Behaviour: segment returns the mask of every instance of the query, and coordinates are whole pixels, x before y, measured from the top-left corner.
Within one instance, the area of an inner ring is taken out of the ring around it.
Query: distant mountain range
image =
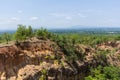
[[[113,26],[115,27],[111,26],[91,26],[79,25],[74,25],[76,26],[71,26],[70,29],[76,29],[89,28],[95,28],[93,29],[97,28],[101,29],[99,28],[107,28],[105,29],[110,28],[116,29],[114,28],[116,28],[120,29],[120,27],[117,27]]]
[[[120,27],[101,27],[89,26],[75,25],[77,26],[73,26],[68,28],[64,27],[66,28],[48,28],[49,31],[54,32],[75,32],[84,33],[82,32],[87,33],[89,32],[94,33],[99,33],[97,32],[102,33],[100,32],[104,33],[102,32],[107,33],[120,33]],[[14,30],[0,30],[0,34],[5,33],[3,32],[13,33],[16,31]]]
[[[66,28],[62,29],[64,28],[58,29],[50,29],[50,31],[55,32],[61,33],[66,32],[66,33],[70,32],[75,33],[107,33],[111,34],[116,33],[120,33],[120,27],[96,27],[88,26],[90,27],[84,26],[73,26],[69,28]]]

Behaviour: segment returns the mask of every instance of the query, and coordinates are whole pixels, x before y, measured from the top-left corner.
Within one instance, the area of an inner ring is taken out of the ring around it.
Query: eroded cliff
[[[119,52],[120,46],[119,48],[120,43],[118,42],[113,43],[111,42],[98,45],[97,46],[96,48],[92,48],[87,46],[81,45],[77,45],[73,46],[76,48],[76,54],[80,56],[82,56],[83,59],[71,60],[68,61],[65,56],[64,52],[61,49],[56,43],[49,40],[45,40],[33,39],[35,40],[25,41],[27,42],[22,42],[16,45],[17,44],[14,44],[10,46],[6,46],[0,47],[0,80],[38,80],[42,77],[45,77],[46,80],[83,80],[84,76],[88,74],[86,73],[89,72],[90,65],[91,66],[95,67],[100,64],[102,65],[111,64],[116,66],[120,66],[120,50]],[[105,49],[109,51],[109,53],[105,59],[103,59],[103,56],[97,54],[96,50],[105,50]],[[114,53],[116,54],[111,54]],[[100,59],[102,60],[99,60]]]

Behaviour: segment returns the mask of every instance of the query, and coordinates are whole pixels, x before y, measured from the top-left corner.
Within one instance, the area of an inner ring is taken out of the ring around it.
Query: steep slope
[[[119,57],[120,55],[118,46],[120,45],[120,43],[113,43],[118,45],[112,46],[107,44],[105,44],[97,45],[96,49],[87,46],[81,45],[77,45],[73,47],[76,47],[76,54],[80,56],[81,56],[82,59],[74,60],[67,60],[64,53],[61,49],[56,43],[49,40],[45,40],[33,39],[33,40],[22,42],[16,45],[14,44],[10,46],[6,46],[0,47],[0,80],[38,80],[41,78],[43,78],[47,80],[74,80],[78,79],[79,80],[83,80],[84,76],[88,74],[86,73],[89,72],[90,67],[88,66],[92,66],[95,67],[100,64],[107,65],[105,64],[110,64],[114,65],[119,66],[120,61]],[[110,50],[115,48],[116,47],[118,48],[116,52],[115,50],[115,54],[111,54],[107,55],[106,62],[102,62],[97,59],[99,59],[103,56],[98,56],[96,57],[97,52],[96,51],[101,49],[105,50],[107,48],[102,48],[102,46],[109,46],[110,48]]]

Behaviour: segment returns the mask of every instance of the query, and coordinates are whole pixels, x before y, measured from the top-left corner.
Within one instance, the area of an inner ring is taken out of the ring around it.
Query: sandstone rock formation
[[[83,80],[83,77],[86,75],[83,73],[87,73],[89,70],[89,66],[93,66],[98,65],[101,63],[95,59],[96,51],[97,50],[109,49],[110,50],[115,48],[115,47],[119,48],[115,51],[115,54],[111,54],[107,56],[107,60],[106,58],[107,63],[118,66],[120,66],[120,54],[119,47],[120,43],[109,43],[98,45],[96,49],[82,45],[76,45],[76,54],[78,55],[85,56],[83,57],[85,58],[74,61],[67,61],[63,52],[56,43],[53,42],[49,40],[33,40],[35,41],[31,41],[21,42],[21,43],[16,45],[14,44],[10,46],[6,46],[0,47],[0,80],[38,80],[43,76],[48,80]],[[58,59],[59,56],[59,61]]]

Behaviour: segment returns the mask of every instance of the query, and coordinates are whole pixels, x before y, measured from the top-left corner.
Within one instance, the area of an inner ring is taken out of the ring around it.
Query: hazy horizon
[[[119,12],[120,4],[119,6],[120,1],[118,0],[11,0],[13,1],[7,0],[3,0],[5,1],[0,1],[0,11],[1,9],[0,18],[0,30],[14,30],[16,29],[18,24],[28,25],[32,25],[35,28],[41,27],[42,26],[49,29],[53,29],[67,28],[75,27],[77,25],[83,25],[79,27],[82,27],[87,26],[91,28],[94,27],[120,27],[120,10]]]

